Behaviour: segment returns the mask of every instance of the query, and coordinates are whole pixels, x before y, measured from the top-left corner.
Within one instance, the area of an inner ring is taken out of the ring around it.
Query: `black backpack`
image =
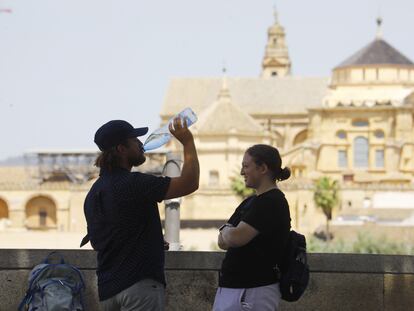
[[[283,262],[281,266],[280,285],[281,296],[283,300],[291,302],[297,301],[302,295],[307,287],[309,280],[309,267],[307,262],[306,243],[305,236],[296,232],[291,230],[289,234],[288,244],[287,244]]]

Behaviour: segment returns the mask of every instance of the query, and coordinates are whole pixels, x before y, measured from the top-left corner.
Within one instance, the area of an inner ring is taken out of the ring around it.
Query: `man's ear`
[[[118,153],[122,153],[121,154],[125,152],[126,148],[123,144],[119,144],[116,146],[116,150]]]

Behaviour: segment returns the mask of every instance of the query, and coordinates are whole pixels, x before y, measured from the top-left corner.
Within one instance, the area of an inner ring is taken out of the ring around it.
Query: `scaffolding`
[[[93,165],[98,154],[98,151],[84,151],[80,150],[72,151],[41,150],[39,151],[33,151],[25,153],[24,157],[26,167],[32,178],[42,183],[46,182],[67,181],[77,184],[82,184],[98,176],[99,170]]]
[[[94,164],[99,151],[77,150],[73,151],[63,150],[37,150],[28,152],[24,154],[24,160],[27,173],[31,176],[31,179],[35,180],[39,183],[64,181],[76,184],[81,184],[93,179],[99,175],[99,169]],[[132,169],[137,171],[158,176],[163,175],[166,155],[166,150],[161,149],[156,151],[146,153],[147,160],[144,164]]]

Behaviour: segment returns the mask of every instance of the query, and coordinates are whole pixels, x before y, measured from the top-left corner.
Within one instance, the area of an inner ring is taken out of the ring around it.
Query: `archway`
[[[275,131],[273,131],[273,145],[274,145],[278,148],[282,148],[284,143],[284,138],[279,132]]]
[[[306,141],[308,135],[307,130],[303,130],[299,132],[295,137],[293,143],[293,145],[296,145],[304,142],[305,141]]]
[[[3,219],[8,219],[9,217],[9,212],[7,203],[2,199],[0,197],[0,220]]]
[[[43,196],[37,196],[28,201],[26,205],[26,226],[31,229],[47,229],[56,228],[57,224],[56,208],[56,204],[50,198]]]

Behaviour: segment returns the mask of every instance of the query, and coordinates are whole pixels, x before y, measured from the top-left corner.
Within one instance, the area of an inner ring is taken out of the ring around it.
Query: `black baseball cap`
[[[137,137],[145,135],[148,131],[148,127],[134,128],[131,124],[126,121],[122,120],[111,120],[103,125],[97,130],[95,134],[94,141],[101,151],[104,151],[110,148],[119,144],[126,139],[131,138]]]

